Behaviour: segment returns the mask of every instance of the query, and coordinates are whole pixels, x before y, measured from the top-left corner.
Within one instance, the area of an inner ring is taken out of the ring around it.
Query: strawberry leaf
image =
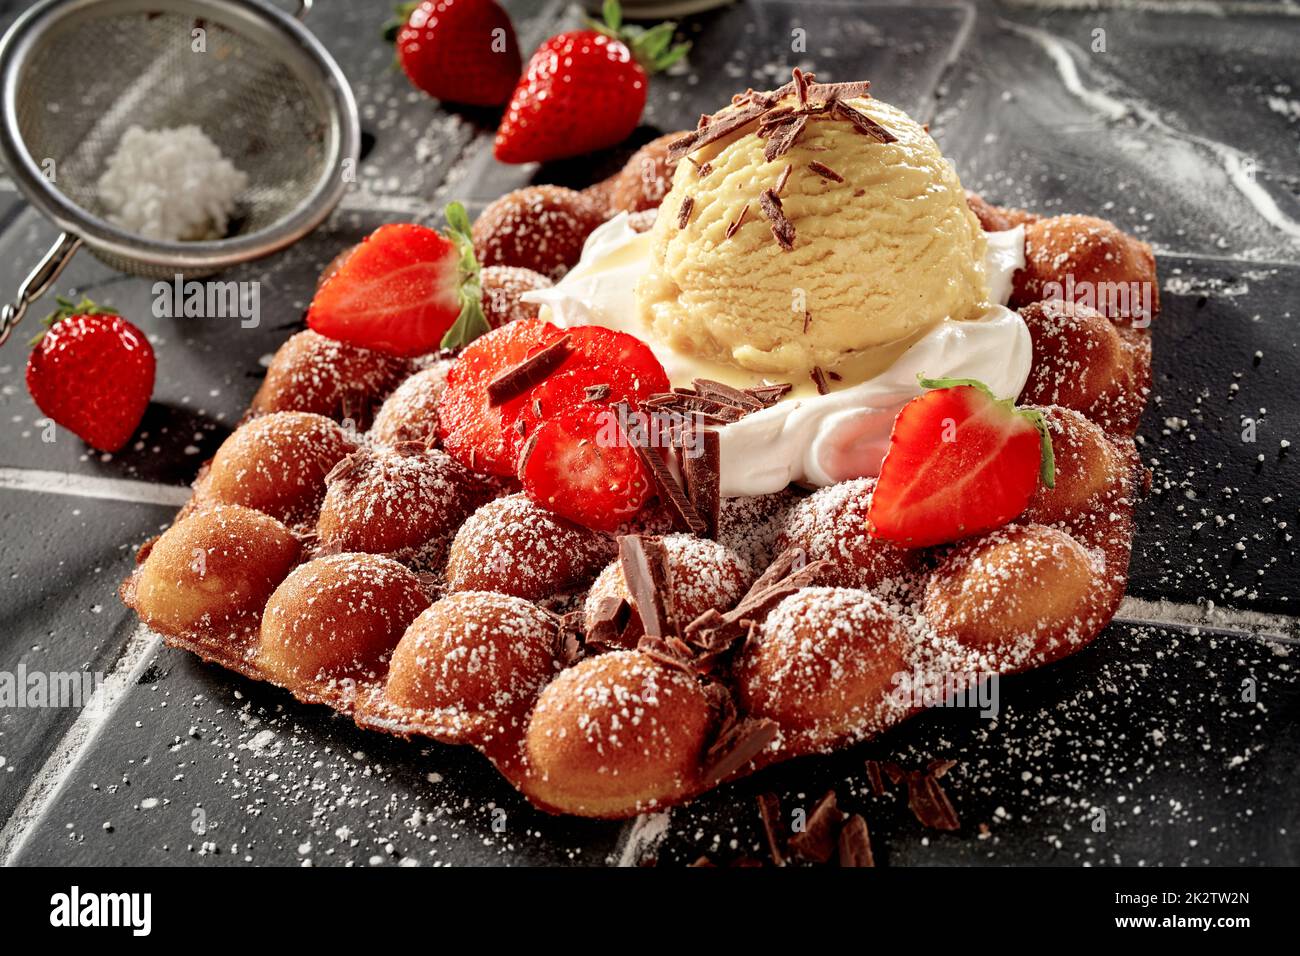
[[[617,36],[622,26],[622,13],[620,3],[616,0],[605,0],[602,7],[602,13],[604,20],[606,26]]]
[[[77,315],[119,315],[119,311],[112,307],[99,305],[84,295],[78,303],[62,295],[55,295],[55,301],[58,308],[47,315],[41,322],[45,330],[30,339],[28,343],[30,347],[35,347],[41,342],[47,331],[59,322]]]
[[[1043,411],[1036,409],[1017,409],[1017,413],[1029,420],[1039,432],[1041,437],[1040,480],[1044,486],[1050,489],[1054,488],[1055,478],[1055,470],[1054,451],[1050,432]]]
[[[482,307],[481,269],[474,252],[470,221],[464,206],[458,202],[452,202],[446,207],[445,216],[448,224],[447,235],[455,245],[459,256],[458,271],[461,279],[458,292],[461,310],[456,320],[445,334],[440,344],[444,348],[462,348],[491,329]]]
[[[384,24],[382,34],[385,41],[391,43],[395,42],[400,31],[408,22],[411,15],[420,4],[416,2],[405,2],[398,4],[395,8],[393,17]]]
[[[606,36],[624,43],[648,75],[663,71],[684,57],[691,47],[689,41],[670,47],[677,26],[675,22],[668,21],[648,28],[633,24],[624,24],[621,8],[617,0],[606,0],[602,10],[603,22],[588,20],[590,28]]]

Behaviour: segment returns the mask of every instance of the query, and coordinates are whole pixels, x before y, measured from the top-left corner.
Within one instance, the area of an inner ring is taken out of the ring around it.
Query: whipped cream
[[[924,391],[917,382],[918,374],[930,378],[977,378],[1001,398],[1016,398],[1028,378],[1033,353],[1029,331],[1018,314],[1007,308],[1014,271],[1024,265],[1024,227],[986,235],[985,268],[993,305],[977,320],[942,320],[901,351],[882,372],[862,382],[820,395],[810,383],[797,383],[790,395],[775,405],[718,428],[721,464],[721,495],[731,497],[774,493],[794,482],[818,487],[878,474],[895,417],[904,404]],[[623,213],[598,228],[588,239],[579,264],[552,288],[525,293],[524,300],[544,306],[542,317],[563,328],[594,324],[630,333],[647,342],[675,386],[689,386],[694,378],[710,378],[740,387],[774,383],[751,373],[685,355],[651,338],[641,320],[635,296],[636,283],[650,268],[650,236],[633,231]]]

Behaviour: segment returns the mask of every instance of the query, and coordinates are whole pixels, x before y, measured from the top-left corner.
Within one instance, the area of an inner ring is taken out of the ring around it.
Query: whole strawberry
[[[399,20],[393,32],[399,65],[416,87],[441,100],[479,106],[499,106],[507,100],[520,76],[521,56],[509,16],[495,0],[425,0],[398,7]]]
[[[508,163],[540,162],[583,154],[608,147],[624,140],[638,125],[646,100],[649,74],[665,69],[685,56],[690,44],[671,45],[676,24],[664,23],[648,29],[623,25],[618,0],[607,0],[604,7],[605,24],[593,24],[591,29],[568,32],[549,39],[534,53],[512,96],[497,133],[493,150],[498,161]]]
[[[155,355],[143,332],[113,311],[84,298],[78,304],[59,296],[59,309],[46,319],[48,330],[36,339],[27,364],[26,379],[29,392],[40,410],[57,424],[73,432],[96,449],[111,453],[123,447],[137,428],[152,395],[155,376]]]

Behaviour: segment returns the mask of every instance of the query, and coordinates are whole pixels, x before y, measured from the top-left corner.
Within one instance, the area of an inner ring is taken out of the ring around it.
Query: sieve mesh
[[[26,149],[38,164],[52,163],[52,186],[85,211],[105,218],[95,185],[128,126],[139,125],[149,130],[196,124],[249,179],[227,237],[253,232],[275,224],[307,198],[322,176],[329,174],[328,108],[276,52],[253,37],[213,20],[168,12],[96,12],[94,7],[44,34],[19,79],[17,122]],[[204,31],[205,52],[193,50],[195,29]],[[92,62],[90,69],[68,69],[69,63]]]

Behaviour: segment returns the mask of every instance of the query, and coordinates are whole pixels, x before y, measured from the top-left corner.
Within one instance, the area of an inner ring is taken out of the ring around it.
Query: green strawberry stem
[[[383,25],[383,37],[387,42],[392,43],[396,41],[399,31],[406,25],[415,9],[419,6],[418,2],[402,2],[395,7],[393,17]]]
[[[602,10],[603,22],[589,21],[592,29],[626,44],[642,68],[650,75],[667,69],[684,57],[691,47],[689,41],[672,45],[677,23],[669,21],[647,28],[638,25],[624,24],[619,0],[605,0]]]
[[[1049,489],[1054,488],[1055,476],[1054,452],[1050,432],[1043,414],[1039,409],[1017,408],[1013,399],[998,399],[987,385],[977,379],[963,379],[951,378],[929,379],[918,373],[918,383],[927,390],[961,387],[972,387],[978,389],[996,404],[1008,409],[1028,420],[1039,431],[1041,442],[1040,471],[1040,479],[1043,485]]]
[[[455,245],[460,257],[458,267],[460,276],[459,295],[461,310],[456,320],[443,337],[441,346],[448,349],[464,347],[491,329],[482,307],[483,294],[481,285],[480,266],[474,253],[470,221],[464,206],[459,202],[452,202],[446,207],[445,214],[448,225],[447,235]]]
[[[77,315],[116,315],[120,313],[115,308],[99,305],[84,295],[78,303],[64,296],[56,295],[55,300],[58,307],[43,319],[41,323],[45,329],[29,341],[29,346],[35,347],[42,341],[47,331],[59,322]]]

